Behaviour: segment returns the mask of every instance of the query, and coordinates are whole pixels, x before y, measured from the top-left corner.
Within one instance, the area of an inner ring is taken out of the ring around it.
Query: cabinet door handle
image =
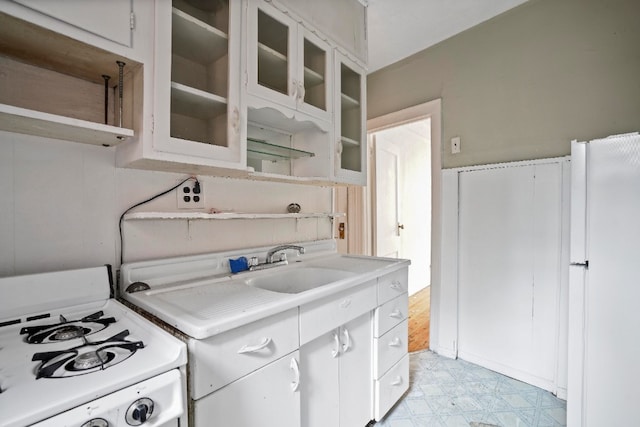
[[[291,94],[290,95],[295,98],[299,97],[298,96],[298,83],[296,79],[293,79],[292,82],[290,92],[291,90]]]
[[[344,309],[348,308],[351,304],[351,299],[347,298],[341,302],[339,306]]]
[[[403,382],[403,380],[401,376],[397,376],[390,384],[392,386],[397,386],[402,384]]]
[[[390,287],[395,290],[400,290],[402,289],[401,282],[397,280],[395,280],[391,282]]]
[[[295,357],[291,359],[290,365],[290,369],[293,371],[294,375],[294,379],[291,383],[290,386],[293,392],[299,391],[298,390],[300,385],[300,372],[298,362],[296,358]]]
[[[342,346],[342,352],[345,353],[350,349],[351,345],[350,335],[347,328],[343,328],[343,333],[345,341]]]
[[[399,337],[395,337],[392,341],[389,342],[388,346],[391,347],[398,347],[401,345],[401,341]]]
[[[239,129],[240,115],[239,111],[237,107],[236,106],[233,110],[231,123],[234,133],[239,133]]]
[[[264,337],[260,342],[260,343],[253,345],[246,344],[240,348],[237,352],[239,354],[254,353],[259,351],[265,348],[271,343],[272,339],[269,337]]]
[[[397,319],[402,319],[403,317],[402,312],[398,309],[394,309],[389,315],[389,317]]]
[[[335,358],[339,355],[340,349],[340,342],[338,334],[335,330],[333,333],[334,344],[334,348],[331,352],[332,357]]]
[[[298,82],[298,99],[300,102],[304,102],[305,92],[306,94],[305,88],[303,82]]]

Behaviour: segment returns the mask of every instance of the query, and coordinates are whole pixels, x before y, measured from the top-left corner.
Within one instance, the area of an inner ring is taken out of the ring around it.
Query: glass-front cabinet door
[[[331,47],[328,42],[315,34],[293,19],[291,15],[262,0],[249,0],[247,23],[249,37],[248,54],[248,81],[247,90],[251,94],[293,110],[300,111],[326,121],[330,121],[331,107],[330,97],[332,80]]]
[[[342,182],[360,185],[366,185],[366,164],[367,160],[366,153],[366,119],[365,115],[366,107],[366,77],[364,69],[339,52],[335,51],[336,100],[335,115],[335,175],[337,180]]]
[[[160,1],[156,2],[156,113],[154,117],[154,149],[174,156],[185,156],[185,162],[224,167],[241,168],[245,162],[241,141],[242,128],[240,105],[240,44],[241,2],[234,0],[217,0],[213,1],[187,0]]]

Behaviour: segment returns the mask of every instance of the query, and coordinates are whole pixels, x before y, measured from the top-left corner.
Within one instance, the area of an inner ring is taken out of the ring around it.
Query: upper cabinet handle
[[[297,99],[298,96],[298,83],[296,79],[293,79],[291,85],[291,91],[290,95]]]
[[[304,102],[305,92],[306,94],[305,88],[303,82],[299,82],[298,85],[298,100],[302,102]]]
[[[266,337],[262,338],[261,342],[255,345],[245,345],[238,350],[237,353],[240,354],[253,353],[261,350],[265,348],[271,343],[272,339],[269,337]]]

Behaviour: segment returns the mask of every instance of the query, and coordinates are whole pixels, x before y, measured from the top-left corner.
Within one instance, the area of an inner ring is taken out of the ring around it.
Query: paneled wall
[[[188,175],[115,168],[115,149],[73,143],[4,132],[0,133],[0,276],[110,264],[118,266],[120,250],[118,232],[118,218],[125,209],[173,186]],[[182,221],[129,221],[124,223],[125,246],[124,261],[130,261],[298,241],[331,238],[331,222],[327,219],[259,220]],[[284,213],[289,202],[300,203],[304,212],[331,212],[331,188],[289,184],[207,177],[199,177],[203,184],[206,207],[250,213]],[[172,192],[136,210],[171,211],[176,209],[176,193]]]

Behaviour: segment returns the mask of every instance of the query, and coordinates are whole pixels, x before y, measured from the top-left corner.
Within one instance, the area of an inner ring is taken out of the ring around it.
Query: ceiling
[[[527,1],[528,0],[368,0],[369,73],[398,61],[489,19]]]

